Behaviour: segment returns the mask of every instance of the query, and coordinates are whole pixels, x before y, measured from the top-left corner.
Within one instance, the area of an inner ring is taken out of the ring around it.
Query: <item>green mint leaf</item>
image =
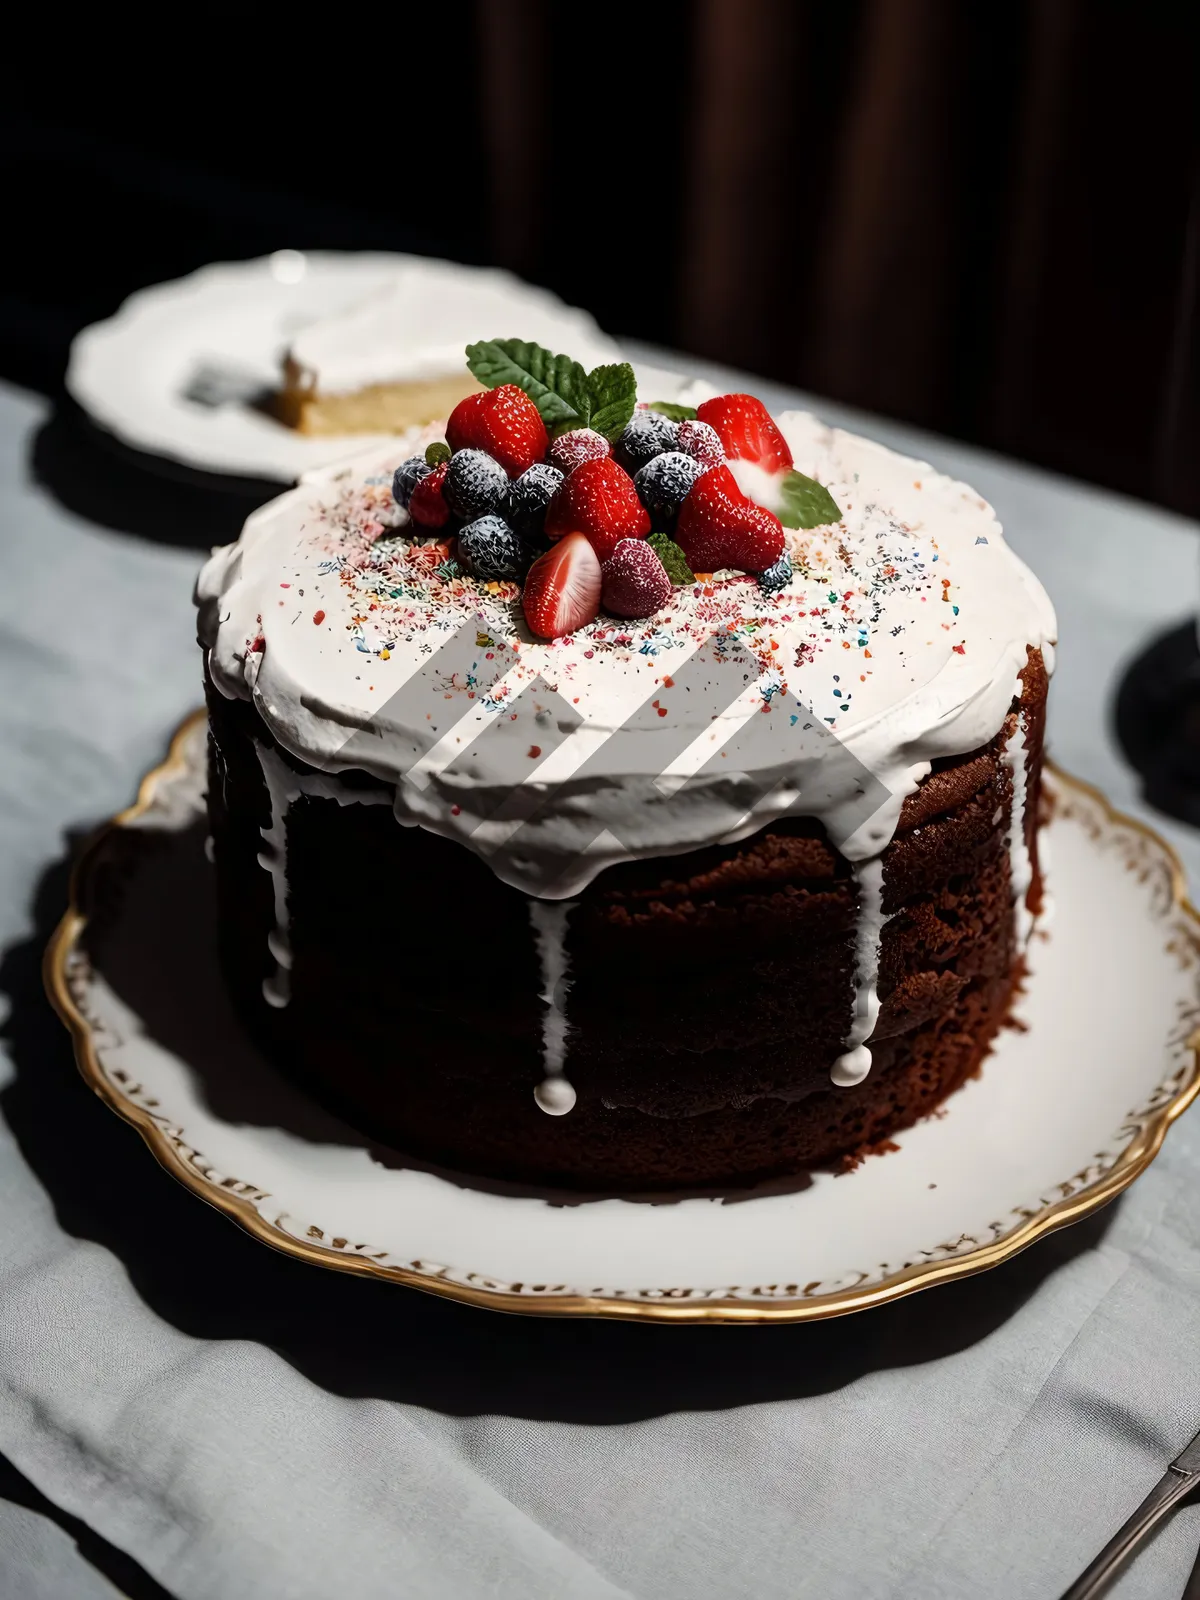
[[[466,346],[467,365],[472,374],[489,389],[513,383],[531,397],[547,427],[567,422],[575,428],[589,425],[591,406],[588,378],[582,366],[567,356],[556,355],[534,343],[513,339],[493,339]]]
[[[435,468],[441,463],[449,460],[452,453],[447,443],[442,440],[428,444],[425,454],[425,461],[431,468]]]
[[[695,582],[695,577],[690,568],[683,550],[666,533],[654,532],[647,537],[647,543],[654,549],[674,586],[683,586]]]
[[[636,405],[636,380],[632,366],[626,362],[597,367],[588,375],[587,386],[590,398],[590,426],[611,442],[619,437],[632,416]]]
[[[696,408],[671,402],[658,401],[649,403],[648,409],[664,415],[671,420],[677,421],[696,419],[698,414]]]
[[[783,478],[781,502],[776,513],[784,526],[795,529],[808,529],[841,522],[842,513],[827,489],[815,480],[791,469]]]

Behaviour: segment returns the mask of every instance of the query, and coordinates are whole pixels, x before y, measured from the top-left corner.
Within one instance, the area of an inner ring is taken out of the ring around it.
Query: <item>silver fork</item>
[[[1124,1564],[1142,1546],[1156,1526],[1169,1511],[1200,1485],[1200,1433],[1198,1433],[1171,1464],[1162,1478],[1118,1532],[1083,1573],[1064,1593],[1060,1600],[1096,1600]],[[1197,1562],[1182,1600],[1200,1600],[1200,1555]]]

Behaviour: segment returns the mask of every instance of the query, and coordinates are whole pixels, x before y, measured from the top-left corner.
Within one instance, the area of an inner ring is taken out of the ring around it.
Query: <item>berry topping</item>
[[[725,454],[720,435],[711,424],[697,419],[685,419],[679,423],[677,448],[698,461],[705,467],[718,466],[724,463]]]
[[[761,591],[766,594],[774,593],[786,587],[793,577],[793,566],[789,552],[785,551],[776,562],[759,575],[759,586]]]
[[[581,533],[568,533],[534,562],[526,577],[523,595],[523,606],[527,622],[535,636],[549,640],[572,632],[594,620],[599,613],[602,584],[600,560],[588,539]]]
[[[614,451],[618,461],[632,473],[661,453],[677,449],[678,424],[657,412],[647,409],[636,411],[620,436]]]
[[[655,519],[663,521],[673,518],[698,477],[705,470],[697,460],[679,451],[672,450],[657,456],[636,472],[634,483],[641,502]]]
[[[510,482],[500,509],[507,521],[526,539],[540,539],[543,534],[547,509],[555,493],[563,482],[564,474],[558,467],[548,463],[536,463],[520,476]]]
[[[442,487],[448,472],[448,463],[442,463],[424,476],[412,491],[409,503],[409,513],[414,522],[425,528],[441,528],[448,522],[451,512],[442,492]]]
[[[652,617],[668,600],[672,591],[671,580],[657,554],[644,540],[626,539],[618,543],[612,555],[603,566],[602,602],[604,609],[619,617],[631,619]]]
[[[726,457],[734,460],[752,462],[770,474],[792,469],[793,459],[785,439],[764,404],[754,396],[737,393],[717,397],[704,402],[698,409],[699,420],[710,424],[719,435]]]
[[[535,404],[524,391],[514,384],[504,384],[483,396],[477,415],[470,420],[479,437],[471,442],[495,458],[510,477],[518,476],[545,456],[549,442],[546,428]]]
[[[434,468],[445,461],[449,461],[452,453],[448,444],[444,441],[435,441],[428,445],[425,452],[425,460],[430,467]]]
[[[456,451],[467,448],[483,448],[483,441],[480,429],[482,409],[489,396],[487,391],[480,391],[466,397],[454,408],[447,421],[446,434],[451,450]]]
[[[777,562],[784,551],[785,535],[778,517],[744,497],[728,467],[715,467],[701,475],[680,510],[675,537],[694,572],[712,572],[729,567],[752,573],[765,572]]]
[[[642,538],[651,530],[650,518],[640,501],[632,479],[612,458],[587,461],[575,469],[564,481],[554,496],[546,516],[545,533],[552,540],[577,532],[583,533],[590,539],[600,560],[608,560],[620,539]]]
[[[455,514],[470,519],[495,510],[508,487],[509,479],[503,467],[489,455],[478,449],[466,448],[455,453],[449,460],[443,491],[447,503]]]
[[[593,429],[583,428],[562,434],[551,442],[549,449],[549,460],[565,474],[569,474],[574,468],[589,460],[607,458],[611,453],[611,448],[607,440]]]
[[[423,455],[415,455],[405,460],[395,471],[392,486],[393,497],[398,507],[408,510],[414,487],[432,470]]]
[[[462,528],[458,536],[458,551],[460,559],[475,576],[486,580],[496,580],[518,576],[528,562],[528,555],[517,534],[500,516],[489,514],[478,518]]]

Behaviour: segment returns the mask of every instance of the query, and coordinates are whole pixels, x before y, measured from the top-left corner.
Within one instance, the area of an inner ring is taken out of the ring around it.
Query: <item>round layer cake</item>
[[[633,622],[602,611],[567,636],[542,641],[525,624],[520,580],[470,577],[444,538],[426,538],[393,497],[394,468],[445,431],[435,427],[302,485],[264,508],[207,564],[198,587],[211,728],[210,806],[224,967],[243,1017],[274,1058],[378,1142],[465,1173],[590,1190],[623,1191],[754,1183],[832,1161],[851,1162],[936,1106],[979,1066],[1013,999],[1040,892],[1037,847],[1043,724],[1055,626],[1045,592],[1006,544],[991,508],[965,485],[799,412],[776,419],[796,467],[832,496],[840,521],[786,532],[786,564],[768,580],[726,570],[679,580],[656,613]]]

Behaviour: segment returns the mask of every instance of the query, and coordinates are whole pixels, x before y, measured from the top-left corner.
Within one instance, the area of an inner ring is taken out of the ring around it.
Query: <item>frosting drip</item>
[[[387,802],[388,796],[372,791],[356,791],[332,778],[319,774],[298,774],[283,761],[277,751],[256,740],[256,749],[269,801],[271,822],[259,830],[265,847],[258,855],[258,864],[271,875],[274,898],[274,926],[266,941],[276,969],[263,980],[262,992],[267,1003],[278,1010],[290,1002],[293,958],[288,901],[287,861],[287,818],[291,803],[302,794],[335,800],[339,804]]]
[[[577,1094],[565,1075],[566,1041],[570,1028],[565,1009],[566,996],[571,984],[566,946],[566,927],[574,902],[550,902],[530,899],[529,912],[541,973],[540,997],[546,1008],[542,1023],[544,1078],[533,1093],[540,1109],[552,1116],[564,1115],[574,1108]]]
[[[856,930],[855,971],[855,990],[851,1029],[846,1038],[844,1051],[833,1064],[830,1076],[838,1087],[850,1087],[863,1081],[871,1070],[872,1056],[868,1043],[877,1022],[880,1009],[878,984],[882,931],[889,918],[883,911],[883,863],[880,856],[857,864],[855,871],[859,904]]]
[[[1027,832],[1028,766],[1027,729],[1022,715],[1013,734],[1006,743],[1000,759],[1011,775],[1011,805],[1009,821],[1009,861],[1018,947],[1023,948],[1027,944],[1033,928],[1034,918],[1026,902],[1033,878],[1033,867]]]
[[[262,993],[267,1003],[276,1008],[286,1007],[290,998],[292,956],[287,898],[287,875],[286,818],[290,802],[296,792],[294,775],[274,750],[258,742],[256,747],[270,805],[270,824],[259,829],[264,847],[258,856],[259,865],[270,874],[273,886],[275,923],[267,941],[269,951],[275,963],[274,971],[263,980]]]

